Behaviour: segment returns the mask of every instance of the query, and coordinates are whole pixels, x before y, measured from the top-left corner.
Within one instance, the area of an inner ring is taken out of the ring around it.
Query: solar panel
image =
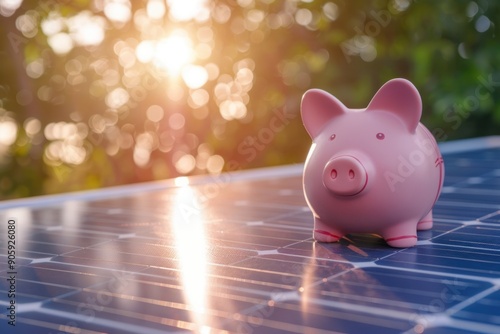
[[[378,333],[500,333],[500,136],[441,144],[447,169],[443,192],[434,209],[435,225],[431,230],[418,232],[418,246],[407,249],[389,248],[381,238],[373,235],[349,235],[338,243],[315,243],[312,239],[312,217],[303,197],[301,182],[302,165],[296,165],[126,186],[81,193],[0,202],[1,235],[0,260],[0,333],[9,333]],[[8,236],[15,239],[15,264],[9,252]]]

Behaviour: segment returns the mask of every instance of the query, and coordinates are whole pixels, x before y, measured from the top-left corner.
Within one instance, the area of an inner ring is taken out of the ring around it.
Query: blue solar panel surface
[[[6,202],[0,205],[2,224],[0,255],[0,333],[406,333],[446,334],[451,333],[500,333],[500,137],[442,144],[446,169],[443,193],[434,208],[435,221],[433,230],[418,232],[418,246],[407,249],[393,249],[375,235],[351,235],[334,244],[315,243],[312,238],[312,217],[303,197],[301,182],[301,166],[289,166],[255,171],[230,173],[215,177],[184,179],[150,184],[122,187],[94,192]],[[8,220],[15,220],[16,260],[14,268],[9,268],[7,242]],[[9,305],[15,299],[15,328],[9,324]],[[15,298],[9,296],[11,272],[15,272]]]

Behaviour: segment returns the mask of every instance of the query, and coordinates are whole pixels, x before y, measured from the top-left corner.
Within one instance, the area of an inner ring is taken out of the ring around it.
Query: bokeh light
[[[8,17],[12,15],[21,5],[22,4],[22,0],[0,0],[0,14],[3,16]]]
[[[107,106],[113,109],[118,109],[123,106],[128,102],[130,97],[128,91],[123,88],[119,87],[110,92],[106,97],[105,101]]]
[[[84,145],[84,140],[88,133],[87,126],[82,123],[78,124],[69,122],[56,122],[47,124],[44,130],[44,136],[49,142],[45,149],[44,156],[46,163],[50,165],[56,166],[63,163],[71,165],[78,165],[84,162],[87,156],[87,151]],[[29,131],[35,132],[37,130],[38,124],[37,120],[32,119],[26,125],[26,131],[31,130]]]
[[[199,21],[206,21],[209,17],[210,13],[207,0],[166,0],[170,10],[169,14],[171,19],[178,21],[187,21],[195,19]]]
[[[18,129],[15,120],[10,117],[3,117],[1,118],[0,119],[0,146],[8,146],[12,145],[15,141],[17,136],[17,131]]]
[[[164,0],[149,0],[147,3],[147,15],[152,19],[162,19],[166,13],[166,9],[165,5]]]
[[[204,67],[196,65],[190,65],[184,67],[182,71],[182,77],[185,83],[189,88],[194,89],[202,87],[206,83],[208,79],[208,75],[207,71]]]
[[[131,4],[129,0],[104,0],[104,13],[109,20],[116,23],[123,23],[128,22],[131,18]]]
[[[61,32],[52,35],[48,37],[48,43],[52,49],[56,54],[62,55],[66,54],[73,49],[73,43],[74,45],[72,38],[66,33]]]

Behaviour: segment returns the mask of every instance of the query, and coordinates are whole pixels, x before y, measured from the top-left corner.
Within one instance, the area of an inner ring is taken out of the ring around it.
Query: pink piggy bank
[[[389,245],[395,247],[411,247],[417,243],[417,230],[427,230],[433,226],[432,209],[441,191],[444,175],[443,160],[435,140],[429,131],[420,122],[422,105],[420,96],[413,84],[404,79],[394,79],[387,82],[375,95],[366,109],[349,109],[333,96],[319,89],[311,89],[304,94],[301,105],[301,114],[304,125],[313,142],[305,163],[303,178],[303,186],[306,200],[314,215],[314,239],[321,242],[336,242],[348,233],[374,233],[382,236]]]

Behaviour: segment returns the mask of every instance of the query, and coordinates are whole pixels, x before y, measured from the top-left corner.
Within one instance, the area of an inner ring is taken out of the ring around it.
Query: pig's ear
[[[420,94],[414,85],[409,80],[398,78],[389,81],[381,87],[372,99],[366,110],[369,111],[378,111],[382,110],[394,113],[404,122],[408,130],[412,133],[414,133],[421,117],[422,111],[422,104]]]
[[[304,125],[311,138],[315,138],[320,133],[322,129],[329,120],[338,115],[346,112],[346,108],[340,101],[330,94],[320,89],[310,89],[303,95],[301,105],[301,116]]]

